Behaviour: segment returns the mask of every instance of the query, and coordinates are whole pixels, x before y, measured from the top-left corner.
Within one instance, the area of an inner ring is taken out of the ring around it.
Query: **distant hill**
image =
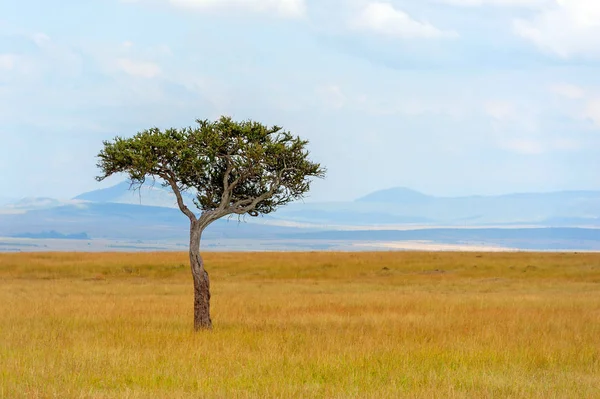
[[[354,201],[331,203],[294,203],[279,210],[265,219],[269,221],[284,223],[301,223],[324,227],[356,226],[419,225],[424,227],[449,226],[532,225],[546,227],[593,227],[600,226],[600,191],[571,191],[547,193],[522,193],[493,196],[438,197],[428,195],[403,187],[398,187],[374,192]],[[153,185],[147,184],[137,191],[130,191],[129,183],[124,182],[112,187],[78,195],[75,200],[96,203],[117,203],[176,208],[176,199],[168,188],[163,188],[158,182]],[[186,196],[186,202],[193,207],[192,196],[189,192]]]
[[[130,187],[129,183],[124,181],[114,186],[102,189],[95,190],[78,195],[73,199],[77,200],[81,200],[93,202],[117,202],[125,193],[129,191]]]
[[[57,199],[44,197],[28,197],[17,200],[7,201],[4,205],[5,209],[20,210],[45,209],[53,207],[61,206],[69,201],[62,201]]]
[[[600,191],[561,191],[542,193],[517,193],[489,196],[475,195],[469,196],[447,197],[438,197],[429,195],[404,187],[398,187],[376,191],[355,200],[357,202],[373,202],[385,204],[420,203],[433,200],[440,201],[493,201],[497,200],[506,201],[539,201],[537,202],[550,201],[554,202],[559,201],[565,202],[568,201],[578,201],[591,199],[596,200],[600,199]]]
[[[163,239],[167,240],[180,239],[187,241],[189,233],[189,220],[177,209],[114,203],[87,203],[76,205],[69,205],[48,209],[34,210],[21,214],[0,214],[0,237],[26,237],[23,232],[32,238],[54,238],[52,237],[41,237],[49,231],[60,232],[60,236],[71,236],[79,234],[83,231],[91,237],[98,239]],[[253,237],[273,238],[279,235],[293,233],[301,230],[287,227],[267,226],[253,219],[253,223],[241,223],[235,218],[229,220],[225,218],[212,224],[205,233],[204,238],[221,238]]]
[[[393,204],[406,204],[423,203],[433,198],[432,197],[410,189],[402,187],[398,187],[374,192],[356,200],[358,202],[382,203]]]
[[[405,188],[395,188],[374,192],[355,201],[353,208],[356,212],[371,209],[377,209],[379,213],[387,212],[390,216],[420,218],[431,222],[428,224],[447,225],[476,226],[513,224],[518,225],[533,225],[563,227],[572,226],[600,226],[600,191],[568,191],[544,193],[521,193],[493,196],[435,197]]]
[[[344,242],[351,246],[358,241],[420,240],[441,243],[487,243],[504,247],[534,249],[600,249],[600,192],[588,191],[513,194],[497,196],[475,196],[448,198],[430,196],[404,187],[374,192],[355,201],[328,203],[309,203],[297,202],[284,207],[273,214],[257,218],[246,217],[247,223],[238,223],[237,219],[217,221],[209,227],[203,237],[209,240],[263,240],[265,249],[275,244],[282,249],[298,244],[303,248],[327,248],[337,242]],[[158,184],[145,186],[138,191],[130,191],[128,183],[124,182],[111,187],[82,194],[72,200],[62,201],[46,198],[28,198],[0,207],[0,237],[31,239],[55,238],[68,240],[116,240],[173,242],[187,246],[189,222],[176,206],[173,194]],[[189,193],[185,200],[193,207]]]
[[[64,234],[51,230],[53,231],[46,231],[39,233],[26,233],[16,234],[10,237],[15,238],[43,239],[59,239],[82,240],[88,240],[91,238],[85,232],[81,233],[69,234]]]
[[[274,225],[301,226],[311,226],[316,228],[351,229],[366,227],[372,228],[411,227],[519,226],[558,227],[600,227],[600,191],[571,191],[547,193],[522,193],[493,196],[438,197],[427,195],[407,188],[399,187],[375,192],[353,201],[329,203],[310,203],[296,202],[280,209],[275,213],[266,216],[260,220]],[[138,190],[132,191],[128,182],[123,182],[114,186],[81,194],[68,201],[61,201],[50,198],[28,198],[0,207],[0,214],[11,214],[62,207],[69,205],[75,207],[87,204],[123,204],[173,210],[173,215],[179,215],[175,198],[170,189],[162,187],[159,182],[152,184],[147,183]],[[192,192],[185,195],[185,202],[194,209]],[[163,211],[156,210],[150,217],[156,219]],[[257,221],[250,218],[251,223]]]
[[[249,250],[276,248],[288,248],[312,250],[340,245],[351,249],[356,243],[410,241],[460,245],[492,245],[498,247],[537,250],[600,250],[600,228],[428,228],[394,229],[332,230],[277,226],[268,224],[269,220],[252,218],[252,223],[239,223],[236,219],[230,220],[225,219],[213,223],[204,234],[205,243],[239,243],[241,239],[254,244],[245,247]],[[49,209],[29,211],[21,214],[0,214],[0,237],[21,238],[25,240],[43,240],[33,242],[41,246],[44,239],[51,239],[63,241],[112,240],[113,244],[104,249],[158,250],[168,243],[177,243],[179,251],[185,249],[187,244],[189,223],[178,209],[111,203],[88,203],[77,205],[68,205]],[[20,248],[24,245],[29,245],[31,241],[16,242],[12,241],[4,243],[0,239],[0,251]],[[75,244],[69,244],[62,249],[72,249]],[[157,244],[148,247],[149,242]]]
[[[176,200],[175,196],[170,189],[162,187],[160,182],[148,182],[139,188],[132,190],[129,182],[123,182],[111,187],[97,190],[81,194],[73,199],[76,200],[100,203],[117,203],[141,205],[151,206],[168,207],[172,208],[176,207]],[[186,193],[184,196],[187,203],[192,204],[193,194]]]

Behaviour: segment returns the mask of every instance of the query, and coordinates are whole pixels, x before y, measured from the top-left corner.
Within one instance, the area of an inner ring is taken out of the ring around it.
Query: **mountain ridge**
[[[544,198],[577,196],[594,197],[600,198],[600,190],[561,190],[542,192],[517,192],[501,194],[485,195],[480,194],[451,196],[439,196],[427,194],[404,186],[398,186],[374,191],[353,200],[343,201],[313,202],[308,204],[349,203],[367,203],[371,202],[384,203],[416,203],[420,201],[441,200],[493,199],[521,198],[532,197]],[[159,194],[173,200],[168,207],[176,207],[176,200],[174,194],[167,188],[162,187],[160,182],[147,183],[135,190],[130,190],[131,185],[126,180],[109,187],[85,192],[74,197],[73,200],[81,200],[95,202],[112,202],[151,205],[153,195]],[[195,196],[188,192],[183,195],[190,202]]]
[[[257,218],[246,218],[248,224],[221,220],[210,225],[204,236],[210,248],[237,246],[249,249],[300,248],[307,250],[336,248],[351,251],[357,243],[397,241],[429,241],[435,244],[488,244],[506,248],[584,250],[600,250],[600,191],[577,191],[531,194],[511,194],[502,196],[434,197],[404,187],[373,192],[367,200],[330,203],[292,203],[272,214]],[[131,250],[154,250],[169,248],[182,249],[189,240],[189,221],[177,208],[173,193],[157,184],[132,192],[129,183],[122,182],[114,186],[80,194],[68,202],[42,198],[17,201],[19,212],[10,212],[13,208],[0,207],[0,237],[13,237],[0,243],[0,251],[19,250],[39,239],[40,249],[47,248],[46,244],[62,250],[77,248],[74,238],[91,238],[80,251],[95,247],[110,251],[116,248]],[[52,240],[64,242],[59,248]]]
[[[382,201],[381,198],[392,198],[395,196],[404,196],[409,198],[433,200],[470,199],[508,198],[529,197],[547,197],[579,195],[590,196],[600,196],[600,190],[560,190],[544,192],[515,192],[511,193],[486,195],[480,194],[452,196],[439,196],[427,194],[421,192],[410,188],[399,186],[380,190],[376,190],[354,200],[354,202],[369,202],[392,203],[395,201]]]
[[[356,201],[329,203],[311,203],[295,202],[259,219],[246,218],[252,226],[267,225],[274,229],[278,226],[292,226],[300,228],[344,230],[364,228],[374,230],[405,229],[447,227],[452,228],[501,226],[546,227],[600,227],[600,191],[563,191],[547,193],[520,193],[495,196],[441,197],[431,196],[403,187],[376,191]],[[127,230],[127,234],[134,235],[136,227],[145,226],[154,235],[161,225],[166,228],[165,232],[179,237],[186,229],[187,220],[177,208],[175,196],[157,182],[135,191],[129,190],[130,184],[125,181],[112,186],[83,193],[66,202],[49,199],[18,201],[18,213],[15,206],[0,207],[0,226],[5,234],[15,234],[24,231],[35,233],[52,230],[70,234],[87,231],[94,237],[122,236],[119,230]],[[191,201],[193,195],[186,193],[186,202],[196,210]],[[27,230],[19,229],[20,226],[29,226]],[[132,229],[128,224],[136,225]]]
[[[118,203],[139,205],[152,206],[159,206],[173,208],[177,208],[177,201],[175,196],[170,189],[162,187],[162,184],[158,181],[151,183],[147,183],[134,189],[129,182],[124,181],[113,186],[96,190],[85,192],[74,197],[73,200],[77,200],[100,203]],[[183,193],[184,200],[188,205],[193,205],[193,195],[189,193]]]

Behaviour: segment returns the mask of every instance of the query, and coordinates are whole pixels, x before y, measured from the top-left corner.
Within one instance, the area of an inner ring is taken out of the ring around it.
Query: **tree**
[[[153,128],[139,132],[131,138],[117,137],[110,141],[103,141],[103,149],[99,152],[97,165],[102,172],[96,179],[101,181],[116,173],[127,173],[133,188],[142,186],[148,177],[161,181],[164,187],[170,187],[175,195],[179,209],[190,219],[190,233],[189,256],[194,285],[194,326],[196,330],[213,328],[210,313],[210,282],[200,252],[200,243],[203,231],[213,222],[228,215],[249,215],[254,217],[273,212],[279,207],[304,196],[309,190],[312,177],[324,177],[325,171],[321,165],[310,160],[306,147],[308,143],[277,126],[269,127],[254,121],[237,122],[228,117],[221,117],[218,121],[197,120],[197,125],[188,128],[163,130]],[[187,191],[195,194],[194,203],[200,213],[193,212],[184,201],[182,194]]]

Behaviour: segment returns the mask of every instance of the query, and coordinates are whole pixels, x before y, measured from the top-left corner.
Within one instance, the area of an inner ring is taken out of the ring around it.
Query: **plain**
[[[446,398],[538,397],[543,398],[600,398],[600,254],[502,253],[429,253],[407,252],[352,253],[315,252],[311,253],[208,253],[204,255],[211,278],[214,331],[194,334],[192,327],[192,286],[187,254],[179,253],[49,253],[0,255],[0,398],[103,398],[268,397],[395,398],[399,397]]]

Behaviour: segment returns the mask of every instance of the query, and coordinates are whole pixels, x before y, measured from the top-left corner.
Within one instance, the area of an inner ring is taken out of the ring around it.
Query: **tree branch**
[[[225,156],[227,162],[227,167],[223,179],[223,193],[221,197],[221,202],[219,208],[221,210],[225,209],[225,204],[229,203],[232,191],[239,180],[240,179],[236,179],[230,186],[229,182],[229,178],[233,169],[234,165],[230,155],[229,154]]]
[[[218,210],[220,211],[224,211],[229,208],[229,204],[234,190],[241,181],[245,178],[251,176],[252,173],[248,171],[249,166],[244,172],[240,172],[238,177],[231,183],[229,183],[229,178],[234,167],[234,164],[229,153],[226,157],[228,161],[228,166],[225,172],[225,175],[223,179],[223,192]],[[236,205],[232,206],[235,207]]]
[[[248,199],[241,200],[237,202],[231,207],[227,210],[231,210],[231,213],[239,214],[240,215],[251,211],[255,209],[260,202],[269,198],[273,195],[279,186],[282,176],[286,169],[282,169],[277,175],[275,179],[271,183],[270,190],[257,197],[252,200]]]
[[[223,204],[217,209],[203,213],[199,219],[199,223],[202,227],[200,228],[204,229],[214,221],[231,214],[235,214],[242,215],[253,210],[260,202],[271,197],[278,187],[283,173],[286,170],[283,170],[278,173],[276,178],[272,183],[269,191],[253,199],[245,199],[237,201],[234,205],[227,207],[223,207]],[[233,183],[228,187],[234,187]]]
[[[177,199],[177,203],[180,209],[192,222],[196,222],[197,218],[195,214],[186,206],[181,195],[181,191],[177,185],[175,178],[171,174],[167,172],[167,173],[158,175],[167,181],[171,187]]]
[[[202,213],[202,214],[198,220],[198,224],[200,225],[202,230],[204,229],[213,222],[231,213],[226,210],[220,210],[216,209],[218,210],[214,210]]]

